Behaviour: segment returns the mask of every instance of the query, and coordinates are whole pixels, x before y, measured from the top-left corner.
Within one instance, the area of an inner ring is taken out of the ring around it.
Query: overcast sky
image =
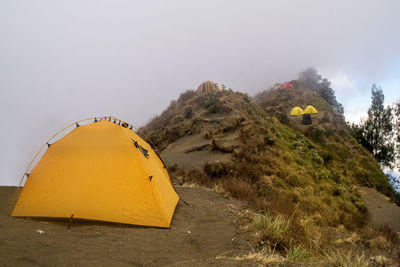
[[[69,123],[92,116],[113,115],[140,127],[163,110],[185,90],[195,88],[204,80],[210,80],[253,95],[276,83],[297,78],[298,72],[312,66],[331,81],[340,102],[344,104],[346,116],[349,120],[357,120],[370,106],[370,89],[373,81],[382,87],[388,103],[400,98],[400,0],[326,1],[322,0],[308,1],[235,1],[231,0],[189,1],[117,1],[82,0],[76,1],[27,1],[1,0],[0,6],[0,102],[1,119],[0,186],[17,184],[31,158],[48,138]]]

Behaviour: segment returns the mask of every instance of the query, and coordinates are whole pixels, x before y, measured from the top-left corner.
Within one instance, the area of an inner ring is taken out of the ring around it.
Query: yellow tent
[[[295,107],[291,110],[290,115],[293,116],[297,116],[302,115],[304,114],[303,110],[299,107]]]
[[[308,105],[304,111],[305,114],[316,114],[318,113],[317,109],[310,105],[309,106]]]
[[[274,90],[282,89],[281,88],[281,84],[277,83],[278,84],[275,84],[274,88],[273,86]]]
[[[105,119],[77,127],[62,138],[49,146],[47,150],[29,175],[13,211],[11,216],[43,217],[76,218],[148,226],[169,227],[177,203],[179,198],[171,184],[169,176],[161,160],[148,143],[143,140],[123,122],[113,123],[110,116],[110,121]]]
[[[201,84],[200,84],[197,90],[197,93],[207,92],[214,91],[220,91],[221,89],[218,84],[214,83],[211,81],[205,81]]]

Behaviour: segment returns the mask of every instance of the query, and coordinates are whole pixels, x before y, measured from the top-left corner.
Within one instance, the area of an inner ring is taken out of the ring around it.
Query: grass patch
[[[301,249],[301,248],[302,247],[298,246],[293,250],[288,251],[288,257],[290,260],[300,262],[309,261],[311,260],[313,256],[312,253],[311,253],[305,249]]]

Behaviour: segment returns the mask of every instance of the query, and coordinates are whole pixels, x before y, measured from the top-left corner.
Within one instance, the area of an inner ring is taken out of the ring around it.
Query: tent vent
[[[79,122],[76,122],[76,127],[77,127],[81,126],[77,123]]]
[[[48,149],[51,145],[52,144],[46,143],[48,147]]]
[[[25,174],[27,177],[28,178],[30,174],[31,173],[25,173]]]
[[[132,130],[132,125],[128,128],[131,130]]]
[[[116,123],[116,119],[114,119],[113,123]]]
[[[150,182],[152,180],[153,176],[149,176]]]
[[[94,122],[98,122],[96,116]]]
[[[149,157],[148,150],[147,150],[138,144],[138,142],[136,141],[131,138],[130,138],[134,144],[134,146],[142,152],[145,157],[146,158],[148,159]]]

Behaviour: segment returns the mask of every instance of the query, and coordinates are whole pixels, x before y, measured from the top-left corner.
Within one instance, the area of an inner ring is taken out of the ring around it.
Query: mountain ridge
[[[360,244],[353,244],[355,249],[361,253],[367,249],[370,238],[384,235],[385,240],[390,240],[390,234],[371,225],[369,221],[368,210],[357,188],[361,185],[375,188],[382,193],[393,198],[393,190],[373,156],[355,140],[345,122],[318,93],[302,86],[295,81],[291,81],[294,87],[283,89],[269,89],[251,98],[246,94],[229,90],[199,93],[190,90],[185,92],[162,113],[141,129],[148,135],[159,148],[170,170],[173,180],[178,183],[194,183],[207,187],[216,188],[224,194],[249,203],[252,208],[264,218],[261,222],[257,219],[251,218],[252,223],[258,225],[260,233],[256,238],[256,243],[261,247],[275,248],[282,253],[300,248],[314,255],[322,255],[321,251],[345,248],[335,243],[339,236],[356,234],[360,237]],[[290,117],[289,112],[295,106],[305,107],[312,104],[320,113],[312,115],[313,125],[303,125],[300,117]],[[276,234],[267,226],[281,220],[281,234]],[[392,253],[399,255],[399,244],[394,241]]]

